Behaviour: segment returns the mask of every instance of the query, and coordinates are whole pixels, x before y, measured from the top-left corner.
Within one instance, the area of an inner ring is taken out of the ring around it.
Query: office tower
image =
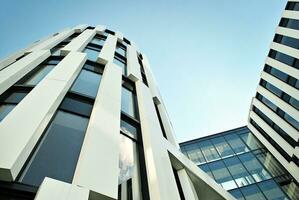
[[[180,144],[182,152],[188,157],[212,178],[216,180],[222,187],[230,192],[236,199],[243,200],[269,200],[288,199],[295,200],[299,199],[299,184],[268,150],[250,131],[246,126],[223,132],[193,140],[184,142]]]
[[[0,199],[27,199],[46,200],[50,199],[69,200],[117,200],[178,200],[183,199],[192,200],[205,199],[214,200],[234,198],[181,153],[173,135],[173,130],[154,78],[151,72],[147,57],[139,51],[136,45],[125,38],[121,32],[114,32],[102,26],[91,27],[86,25],[80,25],[54,34],[10,56],[0,63]]]
[[[251,131],[269,150],[273,155],[290,173],[299,182],[299,80],[298,82],[299,74],[299,1],[289,1],[285,9],[282,14],[282,17],[276,30],[274,39],[271,44],[269,53],[266,59],[259,84],[257,88],[256,96],[253,98],[248,119],[249,119],[248,127]]]

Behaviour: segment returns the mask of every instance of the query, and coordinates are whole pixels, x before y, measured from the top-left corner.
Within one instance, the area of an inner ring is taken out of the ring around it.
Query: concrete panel
[[[299,20],[299,12],[298,11],[284,10],[282,16],[282,18],[286,18],[295,19]]]
[[[0,180],[12,181],[15,179],[39,138],[43,132],[69,88],[80,71],[86,59],[86,55],[83,53],[71,53],[61,61],[37,86],[12,110],[3,120],[0,124]],[[31,112],[34,110],[38,110],[38,112]]]
[[[127,48],[127,75],[129,79],[135,82],[139,80],[142,80],[141,76],[140,67],[138,60],[137,52],[135,47],[130,45],[128,45]]]
[[[107,38],[99,55],[97,61],[98,62],[102,64],[107,64],[109,62],[113,62],[113,60],[115,52],[117,41],[117,37],[113,36],[114,35],[109,34]]]
[[[267,147],[267,148],[271,153],[278,161],[281,165],[283,165],[296,180],[297,181],[299,181],[299,168],[290,163],[276,150],[277,149],[270,144],[267,139],[265,139],[259,131],[253,126],[252,126],[249,122],[248,127],[250,130],[258,139],[263,145]],[[251,112],[250,115],[252,112],[251,110]]]
[[[102,25],[98,25],[95,27],[96,33],[101,34],[103,34],[106,28],[107,27]]]
[[[111,198],[117,199],[119,166],[119,143],[120,125],[121,95],[122,73],[121,69],[113,63],[108,63],[105,68],[98,92],[91,115],[77,166],[74,178],[73,183],[88,188],[94,192],[94,196],[100,195],[104,195]]]
[[[90,29],[86,30],[78,36],[75,38],[68,44],[63,48],[61,50],[61,54],[63,55],[67,55],[69,52],[74,51],[79,51],[79,52],[83,50],[86,46],[92,39],[95,36],[96,32],[95,30],[88,30]]]
[[[199,200],[199,199],[197,195],[196,191],[193,184],[188,175],[185,169],[180,169],[182,170],[178,170],[178,176],[180,180],[180,184],[181,184],[185,199],[192,200]]]
[[[272,42],[270,48],[278,51],[291,56],[295,58],[299,58],[299,50],[295,49],[296,48],[289,47],[285,45],[274,42]]]
[[[179,200],[180,198],[176,184],[176,183],[167,151],[163,146],[162,140],[165,140],[162,135],[162,133],[156,113],[151,94],[149,90],[141,81],[137,81],[136,84],[137,97],[140,116],[141,127],[145,158],[150,196],[151,199],[160,200]]]
[[[25,75],[45,60],[50,56],[50,51],[48,50],[43,50],[39,51],[35,51],[24,57],[7,68],[3,69],[0,73],[0,94],[1,94],[14,84]]]
[[[119,31],[117,31],[115,32],[115,36],[116,36],[118,41],[121,42],[123,41],[123,33]]]
[[[292,29],[278,26],[276,30],[276,33],[287,36],[299,39],[299,30]]]
[[[299,137],[298,131],[288,123],[280,117],[274,112],[257,99],[255,98],[253,101],[253,105],[255,106],[269,118],[277,125],[282,129],[291,137],[296,141],[298,141]]]
[[[81,187],[53,179],[46,177],[42,183],[39,189],[35,198],[35,200],[51,200],[55,199],[64,200],[88,200],[89,194],[89,190]]]
[[[295,78],[299,79],[299,70],[294,68],[295,67],[291,67],[283,63],[271,58],[267,57],[266,61],[266,65],[267,64],[289,75],[290,75]]]
[[[75,32],[72,30],[66,30],[62,32],[53,37],[50,38],[28,50],[25,52],[31,52],[41,50],[49,50],[67,38]]]
[[[271,75],[265,72],[262,72],[261,77],[263,79],[275,86],[286,93],[293,97],[297,99],[299,99],[299,90],[298,90],[295,88],[278,79]]]
[[[88,26],[88,24],[81,24],[76,26],[72,29],[77,33],[80,33],[84,31]]]
[[[277,96],[270,92],[268,90],[261,86],[258,86],[257,91],[258,92],[277,106],[292,117],[298,121],[299,121],[299,111],[297,110],[289,104],[284,101],[280,98],[277,97]],[[299,136],[299,133],[298,134]]]

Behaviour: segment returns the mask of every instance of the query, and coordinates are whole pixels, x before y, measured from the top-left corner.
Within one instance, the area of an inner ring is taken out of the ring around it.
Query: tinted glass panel
[[[266,170],[260,163],[253,155],[252,153],[247,153],[239,156],[240,159],[245,167],[253,177],[257,183],[258,182],[265,180],[272,178],[271,177]]]
[[[232,194],[237,200],[245,200],[240,190],[239,189],[236,189],[229,191],[231,195]]]
[[[30,85],[37,85],[51,70],[56,66],[54,65],[50,65],[44,64],[46,65],[42,65],[38,70],[25,80],[21,82],[21,84]]]
[[[225,137],[225,138],[230,145],[237,154],[240,153],[248,151],[248,149],[246,145],[244,143],[239,137],[239,136],[235,134],[231,134],[226,136]]]
[[[72,91],[95,98],[97,93],[101,77],[101,75],[96,73],[95,73],[82,69],[78,77],[75,81],[72,87],[71,86],[71,91]]]
[[[132,140],[120,134],[120,147],[119,168],[120,172],[119,173],[119,180],[118,178],[119,184],[121,184],[132,178],[134,167],[134,144]]]
[[[241,138],[251,150],[254,150],[262,147],[262,145],[260,143],[251,133],[247,132],[248,133],[244,133],[240,135]]]
[[[124,57],[126,57],[126,52],[125,47],[120,47],[120,45],[117,45],[116,50],[116,52],[123,56]]]
[[[237,188],[237,186],[234,181],[229,172],[225,166],[222,161],[217,161],[208,164],[215,178],[216,182],[221,184],[224,189],[228,190],[232,189]]]
[[[186,153],[187,151],[188,156],[190,159],[191,160],[197,164],[204,163],[205,161],[205,160],[201,151],[198,145],[196,144],[198,143],[195,143],[188,145],[185,147]]]
[[[137,139],[138,129],[134,126],[123,120],[121,120],[121,130],[125,133],[132,137]]]
[[[93,39],[92,39],[91,43],[102,46],[104,45],[105,40],[101,38],[95,38]]]
[[[43,139],[39,145],[28,166],[25,170],[21,178],[21,182],[31,185],[39,186],[43,180],[46,176],[52,178],[70,183],[71,183],[81,148],[88,122],[88,118],[82,117],[61,111],[58,111],[54,119],[49,127],[46,132]]]
[[[89,48],[86,48],[84,51],[84,53],[87,53],[87,59],[92,61],[96,61],[99,54],[99,51],[96,51]]]
[[[299,30],[299,20],[292,19],[282,18],[279,25],[280,26],[289,28]]]
[[[2,104],[4,105],[0,105],[0,122],[5,118],[16,105],[10,104]]]
[[[266,200],[265,198],[258,187],[254,184],[255,185],[251,185],[246,187],[242,187],[241,190],[244,195],[246,199],[247,200]]]
[[[126,72],[126,64],[118,59],[116,58],[114,58],[113,62],[117,65],[121,67],[122,68],[122,72],[125,76]]]
[[[90,116],[92,110],[92,106],[93,107],[91,103],[85,102],[83,100],[79,100],[74,98],[66,97],[63,101],[60,106],[60,110],[61,109],[68,111],[73,112],[77,114],[88,116]]]
[[[135,96],[132,91],[129,90],[123,87],[122,88],[122,93],[121,106],[121,110],[127,114],[133,117],[134,118],[136,118],[135,101]]]
[[[219,137],[215,138],[211,140],[212,142],[215,146],[219,153],[222,158],[229,156],[234,154],[234,153],[231,148],[228,144],[224,139],[223,137]]]
[[[220,158],[220,157],[217,152],[215,147],[213,146],[211,142],[207,140],[207,141],[200,142],[199,145],[201,148],[202,152],[205,157],[207,161],[212,161]]]
[[[205,164],[198,166],[212,178],[214,179],[214,178],[208,166],[208,164]]]
[[[20,102],[28,93],[29,92],[22,91],[18,91],[16,92],[12,92],[14,93],[10,94],[6,97],[2,96],[6,99],[3,100],[3,102],[8,103],[14,103],[16,104]]]
[[[287,198],[280,188],[278,186],[273,180],[267,180],[269,181],[265,181],[258,184],[264,194],[268,200],[283,200],[287,199]]]

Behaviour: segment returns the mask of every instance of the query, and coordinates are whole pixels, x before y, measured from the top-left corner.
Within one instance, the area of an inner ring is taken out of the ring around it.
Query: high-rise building
[[[91,27],[86,25],[81,25],[74,28],[66,29],[41,40],[0,62],[0,199],[73,200],[183,200],[210,199],[208,200],[234,199],[231,195],[181,153],[173,135],[173,130],[154,78],[151,72],[148,59],[134,44],[124,37],[122,33],[109,30],[102,26]]]
[[[299,184],[268,150],[250,131],[246,126],[242,127],[193,140],[185,142],[180,144],[182,152],[187,156],[205,172],[225,189],[229,191],[236,199],[243,200],[283,200],[288,199],[295,200],[299,199]]]
[[[265,62],[264,68],[261,74],[261,78],[258,86],[256,95],[253,99],[250,109],[248,127],[255,136],[268,148],[271,153],[290,173],[299,182],[299,80],[299,1],[289,1],[282,15],[282,17],[276,30],[274,39],[270,46],[270,50]]]

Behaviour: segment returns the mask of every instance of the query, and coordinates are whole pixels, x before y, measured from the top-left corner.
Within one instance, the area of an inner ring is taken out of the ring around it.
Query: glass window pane
[[[249,151],[247,147],[244,143],[239,137],[238,135],[234,134],[228,134],[230,135],[226,135],[225,138],[230,145],[237,154],[240,153],[246,152]]]
[[[189,158],[196,164],[199,165],[197,164],[205,163],[205,160],[203,155],[198,145],[196,144],[198,143],[195,143],[185,146],[185,149],[187,153]]]
[[[242,186],[241,190],[244,195],[246,199],[247,200],[266,200],[265,198],[258,187],[254,184],[249,186],[243,187]]]
[[[77,78],[71,88],[71,92],[72,91],[85,95],[95,98],[97,94],[98,89],[101,77],[101,75],[96,73],[95,73],[82,69],[82,70]]]
[[[265,181],[258,184],[264,194],[267,198],[269,200],[284,200],[289,199],[286,196],[279,187],[273,180],[267,180],[269,181]]]
[[[116,51],[116,52],[123,56],[124,57],[126,57],[126,52],[125,47],[122,47],[122,48],[118,45],[117,44]]]
[[[205,172],[213,179],[214,179],[214,178],[208,166],[208,164],[202,164],[204,165],[200,165],[199,168],[200,168]]]
[[[97,51],[87,48],[84,49],[86,50],[82,51],[87,54],[87,59],[92,61],[96,61],[98,57],[99,53],[99,51]]]
[[[121,110],[127,114],[134,118],[136,118],[135,103],[135,96],[132,91],[129,90],[123,87],[122,88],[122,93],[121,106]]]
[[[230,172],[235,180],[238,186],[241,187],[250,184],[254,183],[254,180],[250,175],[242,164],[237,157],[232,157],[223,160],[227,167]]]
[[[113,63],[114,63],[122,68],[122,74],[125,75],[126,71],[126,64],[118,59],[116,58],[113,59]]]
[[[217,152],[216,149],[209,140],[205,140],[207,141],[200,142],[199,145],[201,148],[202,152],[204,155],[207,161],[212,161],[220,158],[220,157]]]
[[[37,85],[51,70],[56,66],[54,65],[50,65],[44,64],[46,65],[43,65],[29,77],[25,80],[21,82],[21,84],[28,85]]]
[[[119,184],[121,184],[132,178],[134,167],[134,142],[130,139],[120,134],[120,146],[119,169],[119,176],[118,180]]]
[[[266,170],[254,156],[252,153],[247,153],[239,156],[240,160],[241,160],[245,167],[253,177],[254,178],[256,182],[261,182],[259,181],[270,179],[271,177]]]
[[[1,105],[0,106],[0,122],[9,114],[12,109],[13,111],[13,108],[17,105],[9,104],[3,104]]]
[[[245,200],[240,190],[239,189],[236,189],[229,191],[230,195],[231,193],[233,197],[234,196],[237,200]]]
[[[223,137],[219,137],[215,138],[211,140],[212,142],[215,146],[219,153],[222,158],[229,156],[234,154],[234,153],[231,148],[228,144],[224,139]]]
[[[70,111],[74,113],[81,114],[79,115],[84,115],[89,117],[91,113],[93,105],[91,103],[87,102],[85,102],[82,100],[77,99],[69,97],[65,97],[60,106],[60,109],[62,109],[66,111]]]
[[[3,102],[8,103],[12,103],[17,104],[29,93],[25,91],[17,91],[15,92],[14,92],[10,94],[4,94],[6,95],[2,97],[4,98]],[[6,96],[7,95],[9,96]]]
[[[135,138],[136,139],[137,139],[138,129],[134,126],[127,122],[123,120],[121,120],[121,127],[120,127],[122,131],[123,132],[131,137]]]
[[[240,135],[241,138],[251,150],[256,150],[254,149],[262,148],[262,147],[260,143],[254,136],[254,135],[249,132],[245,133],[244,133]]]
[[[211,170],[213,175],[214,175],[215,179],[216,182],[221,184],[224,189],[228,190],[232,189],[237,188],[237,186],[234,181],[229,172],[225,166],[222,161],[215,161],[217,162],[208,163],[209,166]]]
[[[46,176],[52,178],[70,183],[71,183],[81,148],[88,122],[88,118],[82,117],[62,111],[58,111],[51,124],[47,130],[42,141],[41,142],[24,172],[21,178],[21,182],[30,185],[39,186],[43,180]]]
[[[91,43],[98,45],[103,46],[105,41],[103,38],[95,38],[93,39],[92,39]]]

